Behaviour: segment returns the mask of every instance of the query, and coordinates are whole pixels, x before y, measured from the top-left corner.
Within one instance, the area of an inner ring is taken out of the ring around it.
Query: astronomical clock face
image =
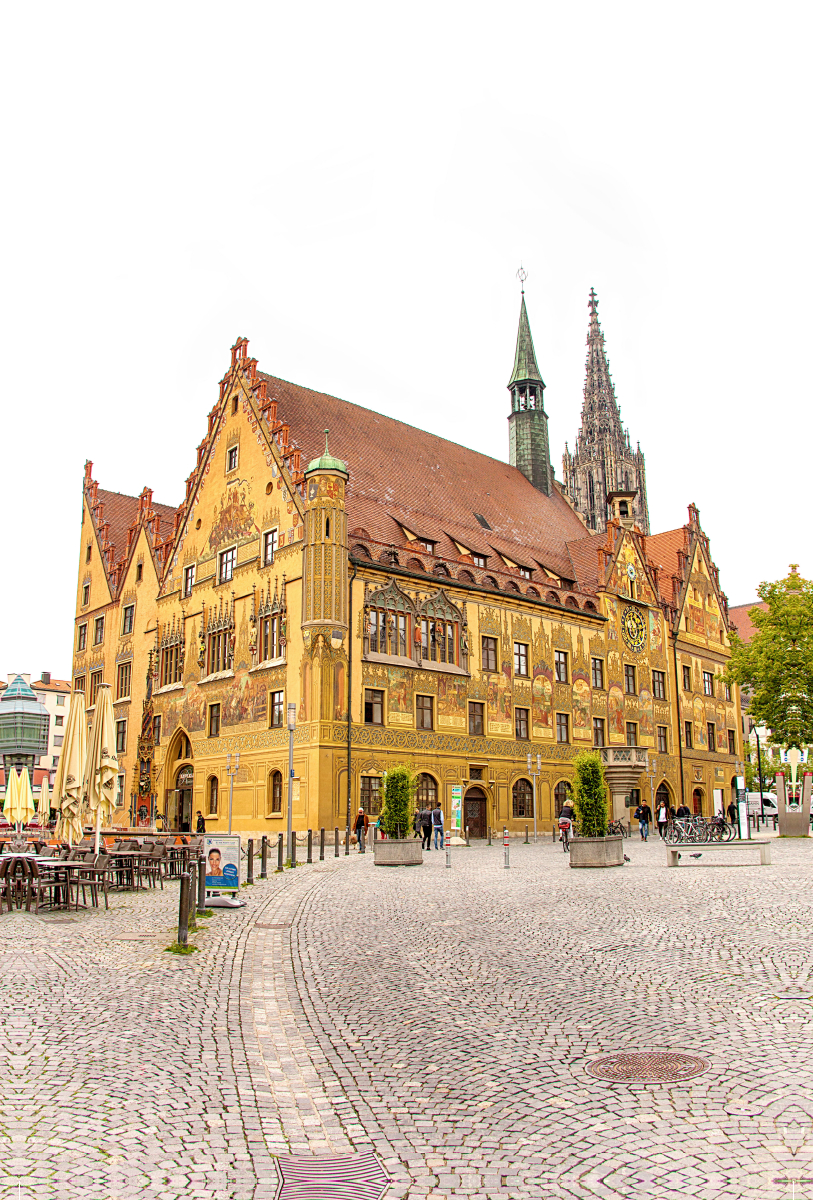
[[[646,644],[646,626],[643,614],[636,608],[629,606],[623,610],[621,617],[621,629],[623,640],[630,649],[635,652],[642,652]]]

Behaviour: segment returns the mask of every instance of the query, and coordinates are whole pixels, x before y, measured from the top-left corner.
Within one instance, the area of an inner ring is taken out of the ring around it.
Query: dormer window
[[[525,567],[518,567],[520,575],[523,579],[530,580],[532,579],[533,575],[532,571]]]
[[[478,568],[485,569],[487,565],[487,555],[472,554],[473,565]]]
[[[414,545],[419,548],[430,554],[435,554],[435,547],[436,543],[432,541],[424,539],[415,539]]]

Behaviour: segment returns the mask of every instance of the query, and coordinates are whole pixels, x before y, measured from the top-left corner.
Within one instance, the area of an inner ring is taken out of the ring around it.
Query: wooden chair
[[[49,907],[54,907],[54,893],[56,889],[68,891],[68,901],[69,893],[66,880],[58,878],[56,872],[47,868],[41,868],[36,861],[30,860],[28,864],[28,874],[26,896],[26,912],[30,911],[31,900],[33,895],[35,902],[35,913],[39,911],[40,900],[47,895],[49,899]]]

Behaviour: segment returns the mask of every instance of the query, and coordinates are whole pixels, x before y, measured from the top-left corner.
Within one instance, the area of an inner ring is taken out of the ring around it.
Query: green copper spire
[[[324,453],[320,458],[316,458],[311,461],[306,469],[305,474],[318,470],[334,470],[348,474],[347,465],[341,460],[330,455],[328,447],[328,429],[325,429],[325,449]]]
[[[545,385],[538,367],[528,318],[523,288],[518,332],[513,372],[508,387],[512,387],[515,383],[532,381],[540,384],[543,389]]]

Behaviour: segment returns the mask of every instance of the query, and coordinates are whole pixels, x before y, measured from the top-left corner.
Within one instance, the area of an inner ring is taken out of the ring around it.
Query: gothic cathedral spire
[[[598,302],[595,291],[591,288],[588,305],[589,313],[586,371],[580,429],[572,456],[566,444],[563,459],[564,487],[590,529],[605,531],[608,518],[607,496],[614,491],[636,492],[632,506],[635,523],[644,534],[649,534],[649,517],[646,491],[645,460],[639,444],[634,452],[630,444],[629,433],[623,428],[605,351],[604,338],[598,319]]]
[[[543,393],[545,386],[537,362],[527,312],[523,288],[513,372],[508,385],[511,396],[511,412],[509,416],[509,460],[511,465],[519,469],[538,490],[550,496],[553,488],[553,472],[550,460],[547,419],[543,405]]]

